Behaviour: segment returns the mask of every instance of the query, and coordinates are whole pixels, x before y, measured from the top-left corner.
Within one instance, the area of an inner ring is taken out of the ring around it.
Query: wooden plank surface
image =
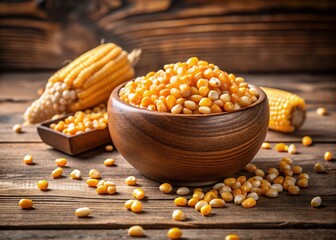
[[[336,165],[334,161],[328,163],[322,159],[325,151],[336,152],[336,105],[333,96],[335,92],[335,76],[329,75],[319,76],[319,81],[312,75],[243,75],[255,84],[267,86],[279,86],[279,81],[283,89],[295,92],[305,97],[308,105],[308,117],[303,129],[292,135],[269,132],[267,138],[272,144],[272,149],[259,151],[253,161],[259,167],[266,170],[270,167],[276,166],[281,157],[289,156],[310,175],[310,186],[306,189],[301,189],[300,196],[291,196],[286,192],[282,192],[276,200],[262,197],[255,208],[245,209],[232,203],[221,209],[215,209],[210,217],[203,217],[192,208],[174,206],[173,201],[175,194],[165,195],[158,191],[159,184],[145,177],[129,165],[117,151],[106,152],[100,147],[75,157],[70,157],[53,149],[42,143],[37,135],[34,125],[24,128],[26,132],[22,134],[14,134],[11,129],[12,125],[21,121],[22,113],[36,96],[36,89],[42,86],[49,73],[24,73],[20,74],[4,74],[0,76],[0,88],[4,94],[0,96],[0,229],[1,239],[42,239],[50,237],[58,239],[89,239],[93,237],[100,239],[127,239],[127,228],[135,224],[141,224],[146,230],[146,239],[166,239],[167,229],[174,226],[182,227],[186,239],[223,239],[227,233],[238,233],[242,239],[318,239],[334,239],[336,223]],[[95,190],[86,186],[85,182],[90,168],[96,168],[100,170],[104,179],[109,179],[116,182],[118,194],[101,196],[96,194]],[[147,198],[143,201],[144,213],[135,214],[124,209],[123,204],[130,197],[134,187],[125,186],[124,179],[130,175],[136,176],[140,187],[146,191]],[[52,179],[50,173],[55,168],[54,159],[65,156],[68,160],[68,167],[64,168],[64,176],[59,179]],[[296,142],[298,154],[277,153],[274,149],[274,144],[280,142]],[[89,206],[93,212],[91,218],[79,219],[73,215],[74,210],[82,206]],[[19,200],[24,197],[33,199],[35,208],[31,210],[21,210],[17,205]],[[171,214],[174,209],[183,209],[189,220],[182,222],[171,220]],[[36,182],[41,179],[47,179],[50,184],[50,191],[42,192],[37,189]],[[310,147],[304,147],[300,142],[302,135],[311,135],[315,143]],[[327,174],[316,174],[312,168],[317,161],[321,163],[327,168]],[[310,200],[317,195],[322,197],[322,208],[315,209],[310,206]],[[81,169],[83,180],[70,180],[69,173],[75,168]],[[22,157],[27,154],[33,154],[36,165],[29,166],[22,163]],[[320,106],[327,106],[330,111],[328,116],[322,117],[315,114],[315,109]],[[116,167],[107,167],[103,165],[104,158],[116,158]],[[249,176],[246,172],[242,171],[234,176],[242,174]],[[25,79],[31,79],[28,85]]]
[[[248,0],[236,1],[228,1],[210,0],[206,1],[192,0],[101,0],[84,2],[47,0],[42,2],[32,0],[2,1],[0,7],[1,22],[0,27],[1,69],[54,69],[60,67],[65,59],[72,59],[81,53],[99,44],[101,39],[118,43],[129,52],[134,48],[143,48],[143,54],[139,65],[142,73],[148,72],[147,66],[154,64],[156,68],[168,62],[175,62],[176,58],[184,59],[192,55],[218,62],[235,71],[264,72],[295,72],[302,71],[317,72],[326,71],[333,72],[336,53],[335,28],[335,5],[333,0],[313,1],[306,0],[284,1],[280,0],[274,1],[260,0],[252,2]]]

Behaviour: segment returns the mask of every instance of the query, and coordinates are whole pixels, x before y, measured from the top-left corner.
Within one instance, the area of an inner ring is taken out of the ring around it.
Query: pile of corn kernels
[[[139,77],[133,81],[128,82],[119,92],[119,96],[121,100],[134,106],[147,109],[152,111],[169,112],[176,114],[205,114],[227,112],[231,112],[248,106],[257,101],[259,94],[258,90],[254,88],[249,88],[243,77],[237,77],[233,74],[228,74],[220,69],[214,64],[192,57],[185,62],[181,62],[165,65],[164,70],[160,70],[156,72],[150,72],[145,76]]]
[[[84,111],[79,111],[75,112],[73,116],[72,115],[56,123],[51,123],[50,128],[56,131],[61,132],[67,135],[74,135],[95,130],[99,130],[107,128],[108,118],[106,110],[106,104],[101,104],[91,109],[88,109]]]

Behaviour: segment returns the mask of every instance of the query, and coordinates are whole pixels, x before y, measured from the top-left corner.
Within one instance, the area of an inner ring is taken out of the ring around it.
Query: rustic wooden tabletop
[[[273,145],[278,142],[295,143],[298,149],[298,154],[289,156],[311,176],[308,189],[302,189],[299,196],[291,196],[286,192],[282,192],[277,199],[262,197],[254,208],[246,209],[228,202],[227,207],[213,210],[213,215],[204,218],[191,207],[183,207],[188,217],[188,221],[178,222],[171,219],[172,210],[179,208],[173,205],[174,194],[162,194],[158,189],[159,183],[149,180],[129,165],[117,151],[105,152],[103,146],[75,157],[70,157],[47,146],[38,137],[35,126],[25,127],[23,134],[17,134],[12,131],[12,126],[17,123],[21,123],[24,110],[37,96],[37,89],[43,86],[50,73],[8,73],[0,75],[0,239],[43,239],[47,238],[62,239],[128,239],[127,228],[136,224],[143,226],[148,239],[166,239],[167,229],[174,226],[182,227],[184,239],[224,239],[226,234],[233,233],[239,234],[242,239],[336,239],[336,162],[323,160],[324,151],[336,152],[336,75],[307,75],[303,74],[287,75],[243,75],[252,83],[264,86],[273,86],[294,92],[305,98],[308,106],[307,119],[302,129],[294,134],[284,134],[269,132],[266,139]],[[130,198],[134,187],[126,186],[123,179],[132,174],[138,178],[138,185],[146,191],[147,198],[143,203],[144,213],[136,214],[124,209],[123,203]],[[97,195],[94,189],[87,187],[85,183],[87,173],[92,167],[100,170],[103,178],[113,180],[117,186],[117,195]],[[260,151],[252,162],[266,171],[268,167],[276,166],[281,157],[288,156],[288,153],[278,153],[273,149]],[[64,168],[64,177],[52,180],[50,173],[55,167],[54,158],[66,157],[69,165]],[[80,219],[74,215],[75,208],[86,206],[92,209],[92,217]],[[21,210],[18,205],[20,198],[31,198],[34,202],[34,210]],[[42,179],[49,180],[50,190],[43,192],[37,189],[36,182]],[[71,180],[68,176],[73,169],[81,169],[83,176],[83,180]],[[322,196],[322,207],[314,209],[309,205],[313,196]],[[316,162],[322,163],[326,168],[327,174],[315,174],[313,167]],[[310,147],[302,147],[301,138],[306,135],[310,135],[315,143]],[[26,165],[21,161],[25,154],[31,154],[34,158],[35,165]],[[330,114],[322,117],[316,114],[315,109],[321,106],[327,107]],[[102,162],[107,158],[116,158],[116,166],[106,167]]]

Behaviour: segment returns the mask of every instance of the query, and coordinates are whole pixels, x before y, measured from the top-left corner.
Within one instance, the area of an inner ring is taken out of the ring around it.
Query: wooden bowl
[[[268,101],[265,93],[259,88],[254,86],[260,93],[259,99],[249,107],[229,113],[222,113],[206,115],[200,114],[175,114],[150,111],[132,106],[120,100],[118,93],[125,83],[115,89],[111,94],[108,105],[108,124],[113,143],[122,156],[135,168],[148,177],[161,182],[169,182],[177,185],[194,186],[207,185],[220,180],[240,170],[250,162],[261,147],[267,132],[269,117]]]

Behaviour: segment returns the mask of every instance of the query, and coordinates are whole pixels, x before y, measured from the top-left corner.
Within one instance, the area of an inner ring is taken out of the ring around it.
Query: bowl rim
[[[254,88],[258,90],[259,94],[258,100],[247,107],[246,107],[230,112],[213,113],[207,114],[174,114],[170,112],[165,112],[153,111],[149,110],[146,108],[140,108],[132,105],[121,100],[119,96],[119,92],[123,86],[124,87],[128,82],[135,80],[135,78],[128,81],[122,83],[117,86],[112,92],[109,99],[108,105],[110,105],[110,102],[112,98],[115,100],[120,104],[124,105],[124,106],[133,110],[139,112],[157,115],[175,117],[210,117],[226,115],[230,114],[234,114],[257,106],[266,100],[268,100],[266,93],[259,87],[253,84],[248,83],[248,86]]]

